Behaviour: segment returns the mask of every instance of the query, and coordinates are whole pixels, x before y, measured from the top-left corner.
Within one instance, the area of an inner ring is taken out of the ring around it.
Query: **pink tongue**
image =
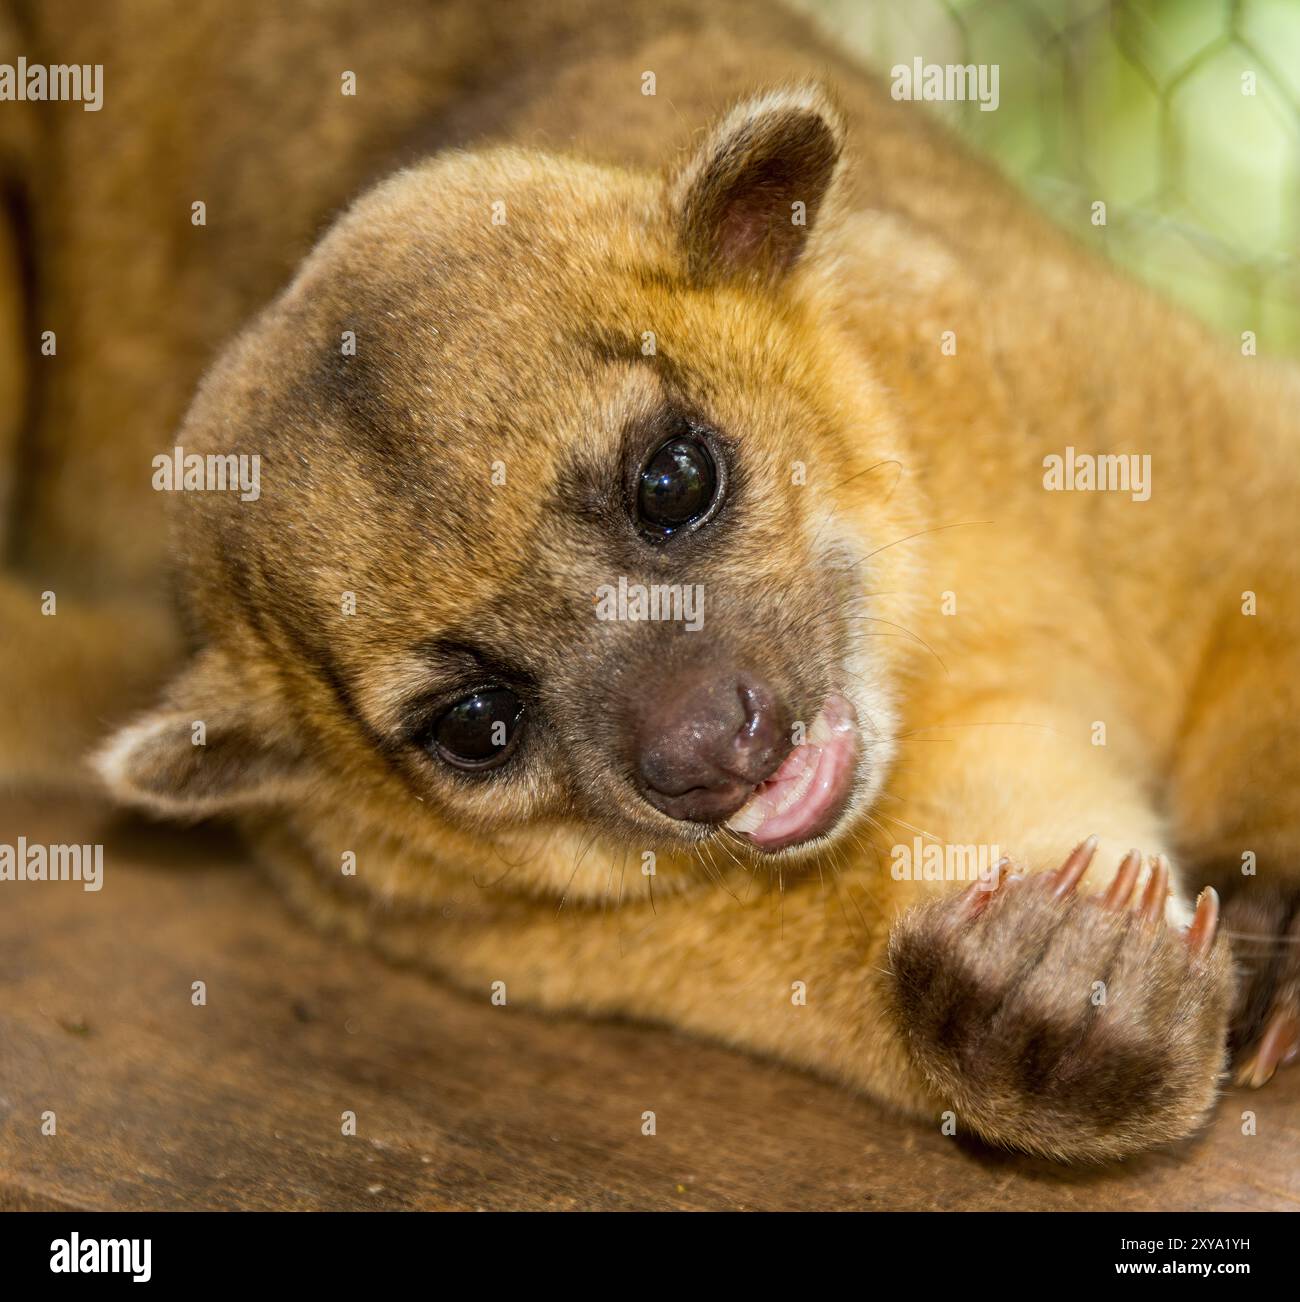
[[[731,822],[757,845],[797,844],[823,829],[847,794],[852,778],[856,755],[856,714],[846,699],[836,696],[827,701],[818,730],[820,740],[799,745]]]

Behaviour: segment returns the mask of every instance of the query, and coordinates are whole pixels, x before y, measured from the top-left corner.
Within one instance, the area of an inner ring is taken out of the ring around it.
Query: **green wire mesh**
[[[994,160],[1060,223],[1233,338],[1254,331],[1261,352],[1300,355],[1300,0],[794,0],[845,46],[885,73],[896,64],[999,64],[999,107],[988,113],[972,102],[927,105]],[[1093,203],[1106,204],[1106,226],[1093,225]]]

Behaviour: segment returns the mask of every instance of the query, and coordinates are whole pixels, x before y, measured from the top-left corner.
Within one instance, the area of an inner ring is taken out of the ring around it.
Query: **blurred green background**
[[[928,64],[1000,64],[1000,106],[984,113],[974,104],[928,104],[1018,181],[1058,221],[1231,336],[1255,331],[1261,353],[1300,355],[1300,0],[795,0],[848,48],[881,71],[919,56]],[[1107,203],[1107,226],[1093,226],[1090,206],[1098,199]]]

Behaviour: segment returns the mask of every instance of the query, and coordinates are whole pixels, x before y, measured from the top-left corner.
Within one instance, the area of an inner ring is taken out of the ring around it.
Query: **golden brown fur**
[[[30,357],[17,491],[3,669],[19,702],[67,701],[68,722],[52,730],[33,704],[0,732],[0,764],[13,781],[51,781],[174,657],[173,633],[147,598],[167,552],[149,458],[171,446],[263,456],[263,495],[174,494],[194,655],[162,699],[103,750],[100,768],[121,798],[178,816],[237,809],[283,887],[313,918],[487,995],[501,981],[513,1002],[659,1020],[831,1075],[909,1112],[1061,1158],[1111,1158],[1191,1131],[1214,1100],[1234,992],[1225,941],[1199,955],[1178,935],[1212,872],[1284,936],[1295,914],[1300,775],[1294,373],[1232,353],[1159,300],[1077,251],[990,173],[781,12],[734,4],[508,7],[411,3],[378,25],[363,6],[332,0],[308,24],[238,21],[230,6],[204,6],[182,27],[135,3],[82,25],[78,58],[107,65],[103,113],[47,105],[43,148],[3,152],[23,221],[36,230],[33,319],[58,323],[58,360]],[[805,720],[831,690],[851,695],[863,725],[864,758],[849,817],[809,850],[764,860],[727,835],[676,825],[641,801],[626,776],[626,700],[671,684],[702,655],[761,665]],[[612,483],[669,404],[704,416],[733,443],[737,479],[725,513],[669,559],[627,536]],[[469,679],[469,644],[520,678],[538,717],[511,768],[484,782],[443,771],[410,742],[422,703]],[[889,853],[898,841],[1000,846],[1022,873],[1054,870],[1089,832],[1101,841],[1079,894],[1049,901],[1041,878],[1008,885],[971,921],[951,883],[895,881]],[[710,593],[705,633],[596,623],[590,594],[618,574],[688,574]],[[1067,448],[1151,454],[1152,498],[1044,492],[1042,458]],[[1277,945],[1241,981],[1238,1070],[1258,1075],[1265,1028],[1298,1013],[1294,955]],[[1130,845],[1174,860],[1166,930],[1096,903]],[[59,45],[71,7],[14,8],[29,56]],[[223,351],[182,423],[183,403],[216,351],[286,281],[289,287]],[[311,242],[365,182],[385,176],[316,245]],[[805,231],[767,221],[806,195]],[[49,589],[61,594],[55,618],[32,614]],[[1245,850],[1259,855],[1259,879],[1235,871]],[[337,90],[343,69],[358,71],[355,101]]]

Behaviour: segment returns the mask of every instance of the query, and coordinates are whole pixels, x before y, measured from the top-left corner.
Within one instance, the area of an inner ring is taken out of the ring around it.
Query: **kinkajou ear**
[[[692,279],[701,284],[734,279],[778,280],[803,256],[813,230],[824,214],[839,172],[845,137],[843,118],[825,91],[814,85],[773,90],[741,102],[710,128],[703,142],[670,179],[668,189],[669,212]]]
[[[168,688],[162,701],[152,711],[121,728],[91,760],[112,795],[121,802],[166,815],[197,818],[231,809],[273,803],[299,793],[308,781],[308,767],[300,740],[293,733],[281,706],[258,695],[234,671],[225,653],[211,648],[200,653]]]

